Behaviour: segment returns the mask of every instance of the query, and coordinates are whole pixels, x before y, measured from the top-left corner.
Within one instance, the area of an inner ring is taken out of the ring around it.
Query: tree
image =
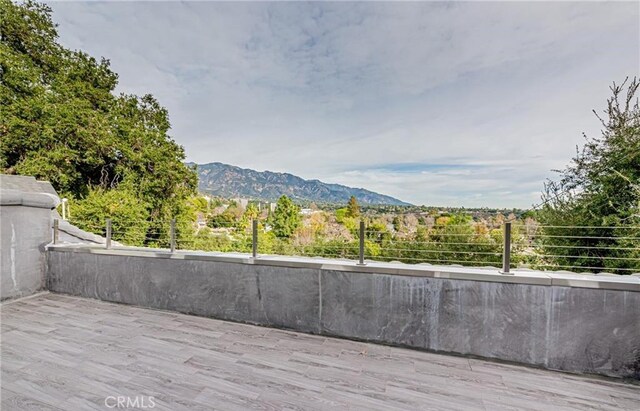
[[[360,214],[360,207],[355,196],[351,196],[347,207],[347,217],[357,218]]]
[[[288,238],[292,236],[295,231],[300,225],[301,221],[300,216],[300,208],[292,202],[290,198],[284,195],[278,199],[275,210],[271,216],[270,224],[271,224],[274,234],[279,238]]]
[[[252,220],[255,220],[259,218],[260,212],[256,204],[252,203],[249,203],[243,213],[239,220],[238,224],[238,228],[242,230],[247,230],[251,228]]]
[[[73,212],[70,221],[82,229],[106,236],[106,227],[105,223],[107,218],[112,219],[112,233],[113,239],[126,245],[141,246],[145,244],[148,227],[148,214],[147,205],[140,201],[132,186],[122,183],[118,188],[110,190],[100,188],[90,189],[88,194],[82,202],[76,202],[73,198],[70,207]]]
[[[405,228],[404,219],[402,215],[395,215],[392,220],[393,227],[396,232],[400,232],[404,231]]]
[[[250,203],[249,203],[246,208],[243,215],[248,221],[250,221],[258,218],[260,213],[258,208],[256,204]]]
[[[640,83],[638,78],[611,86],[612,96],[608,99],[604,118],[595,112],[603,125],[602,136],[594,138],[586,137],[586,143],[565,169],[560,171],[560,180],[547,182],[543,196],[543,207],[538,213],[537,218],[546,227],[540,245],[544,255],[553,255],[543,259],[543,264],[562,266],[576,266],[595,271],[607,270],[623,274],[640,270],[640,187],[640,109],[637,93]]]
[[[196,211],[194,212],[203,213],[207,213],[209,210],[209,204],[208,199],[202,196],[198,195],[192,197],[188,200],[188,204]]]
[[[236,216],[233,211],[232,207],[230,207],[222,213],[208,217],[207,225],[213,228],[231,228],[236,225],[238,220]]]
[[[346,207],[342,208],[340,208],[335,210],[335,214],[336,220],[338,223],[343,223],[345,219],[349,218],[348,215],[348,208]]]
[[[8,0],[0,0],[0,101],[2,108],[0,119],[0,168],[3,173],[29,175],[50,181],[59,193],[76,200],[78,204],[124,186],[120,192],[135,193],[140,204],[145,205],[149,220],[167,219],[178,212],[183,202],[196,192],[197,177],[194,171],[183,164],[185,158],[183,148],[174,142],[168,134],[170,127],[167,111],[152,96],[114,95],[118,77],[111,69],[109,61],[103,58],[98,60],[81,51],[71,51],[58,44],[56,27],[52,20],[50,7],[30,0],[16,4]]]

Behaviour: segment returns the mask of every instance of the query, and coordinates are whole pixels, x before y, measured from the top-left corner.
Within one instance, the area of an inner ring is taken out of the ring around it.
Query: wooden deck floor
[[[55,294],[44,294],[2,305],[1,360],[2,410],[50,409],[55,410],[107,409],[105,398],[121,396],[139,400],[138,405],[151,405],[148,396],[152,396],[156,410],[263,409],[322,409],[499,410],[503,409],[532,410],[640,410],[640,386],[472,359],[441,355],[238,324],[174,313],[156,311]],[[109,398],[107,405],[116,404]]]

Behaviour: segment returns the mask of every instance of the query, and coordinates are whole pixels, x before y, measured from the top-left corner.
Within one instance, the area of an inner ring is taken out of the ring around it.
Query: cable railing
[[[510,274],[512,269],[523,268],[542,270],[557,270],[579,272],[606,272],[620,274],[640,273],[640,226],[620,226],[544,225],[513,222],[490,225],[477,223],[421,226],[411,231],[400,231],[361,221],[359,227],[349,229],[334,237],[309,233],[278,237],[267,220],[242,218],[236,221],[194,222],[166,218],[149,221],[132,219],[108,218],[103,223],[73,219],[69,222],[84,230],[106,237],[105,246],[110,249],[112,240],[122,245],[163,249],[173,252],[180,250],[247,253],[253,257],[275,255],[354,260],[363,265],[373,261],[413,264],[454,265],[499,268],[501,273]]]

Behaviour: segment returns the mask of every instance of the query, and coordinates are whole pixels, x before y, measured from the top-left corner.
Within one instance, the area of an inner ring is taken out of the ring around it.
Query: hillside
[[[337,184],[329,184],[316,180],[306,180],[294,175],[286,173],[278,173],[267,171],[261,172],[220,163],[219,162],[198,165],[189,162],[190,166],[197,165],[199,181],[199,190],[204,193],[229,198],[237,197],[275,201],[282,195],[286,195],[295,200],[322,203],[346,203],[353,194],[361,204],[410,205],[410,204],[389,196],[384,195],[360,188],[353,188]]]

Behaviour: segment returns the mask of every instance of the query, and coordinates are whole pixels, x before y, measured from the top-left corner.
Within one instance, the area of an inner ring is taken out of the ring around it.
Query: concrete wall
[[[55,210],[52,217],[59,220],[59,234],[58,239],[59,243],[82,244],[106,244],[106,239],[103,237],[83,230],[62,219],[58,213]],[[112,240],[112,245],[117,246],[121,244]]]
[[[55,208],[61,202],[50,182],[36,180],[35,177],[0,174],[0,300],[30,295],[45,288],[45,246],[53,240],[53,219],[59,219],[59,243],[105,244],[104,238],[84,231],[61,219]],[[114,241],[114,246],[119,244]]]
[[[54,246],[48,252],[48,288],[53,291],[117,302],[170,310],[223,319],[425,349],[494,358],[573,372],[640,378],[640,277],[611,277],[593,278],[536,273],[517,273],[513,276],[501,276],[491,271],[457,268],[429,267],[398,268],[392,264],[379,264],[360,267],[347,263],[286,259],[251,259],[245,256],[225,257],[219,255],[110,250],[63,246]]]
[[[45,257],[44,252],[45,246],[52,240],[51,217],[51,208],[55,206],[56,200],[53,196],[41,194],[26,194],[18,191],[2,190],[0,204],[0,300],[32,294],[44,288],[45,264]]]

